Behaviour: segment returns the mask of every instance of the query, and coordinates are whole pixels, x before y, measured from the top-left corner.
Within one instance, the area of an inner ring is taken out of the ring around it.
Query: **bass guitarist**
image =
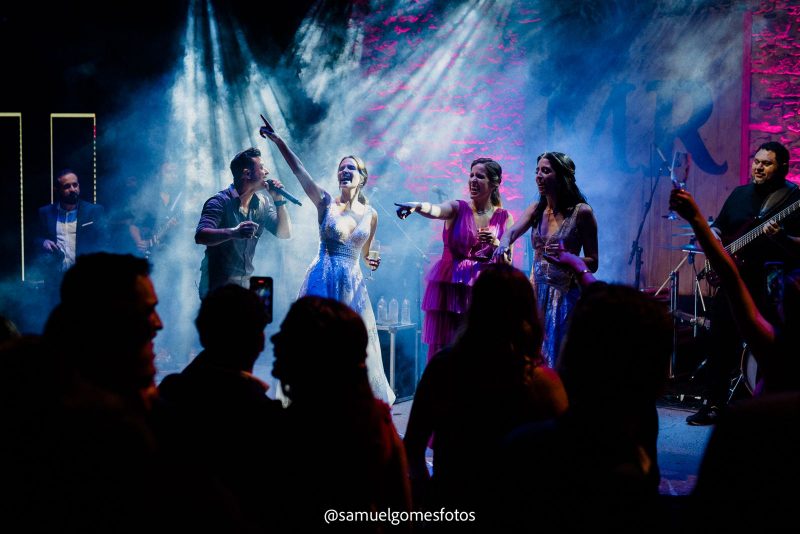
[[[751,163],[751,183],[735,188],[725,202],[718,217],[710,228],[724,244],[729,244],[751,231],[755,238],[743,245],[738,245],[736,255],[743,280],[762,314],[772,322],[776,313],[768,305],[765,262],[782,262],[786,271],[800,266],[800,216],[790,216],[777,221],[775,216],[788,207],[800,201],[800,188],[786,180],[789,167],[789,150],[779,142],[767,142],[760,146]],[[718,290],[710,311],[711,328],[706,366],[708,379],[703,395],[705,403],[698,412],[686,418],[689,425],[712,425],[729,401],[731,380],[734,371],[738,370],[742,348],[742,342],[731,315],[727,298],[722,290]]]

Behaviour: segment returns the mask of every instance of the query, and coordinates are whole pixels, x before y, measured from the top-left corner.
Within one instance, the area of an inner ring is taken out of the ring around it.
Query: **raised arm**
[[[396,211],[399,218],[404,219],[408,217],[411,213],[418,213],[426,218],[433,219],[449,220],[454,218],[458,212],[458,203],[454,199],[440,204],[432,204],[428,202],[412,202],[394,203],[398,207]]]
[[[277,135],[274,129],[263,115],[261,117],[265,125],[260,128],[259,132],[262,137],[267,138],[274,142],[310,200],[319,208],[322,203],[324,196],[324,191],[313,179],[307,171],[297,155],[288,147],[283,139]]]
[[[772,325],[762,316],[741,277],[735,262],[725,250],[722,244],[713,233],[690,193],[682,189],[673,189],[670,196],[670,208],[676,212],[692,226],[698,241],[720,280],[721,285],[725,288],[732,314],[742,336],[757,356],[769,354],[775,341],[775,331]]]

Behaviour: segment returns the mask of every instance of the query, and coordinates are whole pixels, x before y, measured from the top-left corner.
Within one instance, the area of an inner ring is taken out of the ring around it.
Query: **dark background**
[[[98,118],[97,157],[98,203],[109,204],[116,184],[102,180],[120,164],[103,157],[107,134],[114,124],[108,120],[125,110],[132,91],[170,75],[179,59],[189,1],[136,2],[124,0],[98,7],[88,2],[64,2],[54,5],[32,2],[8,3],[0,8],[0,54],[4,76],[0,88],[0,112],[22,113],[22,144],[26,248],[31,247],[37,208],[50,202],[50,113],[96,113]],[[253,3],[238,0],[212,3],[217,16],[235,18],[244,29],[258,59],[266,64],[279,63],[290,44],[299,25],[314,2],[310,0]],[[0,121],[0,185],[4,208],[0,213],[1,236],[0,277],[20,277],[19,177],[20,173],[19,119],[3,117]],[[82,198],[92,201],[92,119],[54,119],[54,169],[73,168],[81,178]],[[345,2],[328,2],[326,11],[333,17],[346,17]],[[160,95],[152,95],[154,111],[164,104]],[[130,161],[142,159],[133,149]]]

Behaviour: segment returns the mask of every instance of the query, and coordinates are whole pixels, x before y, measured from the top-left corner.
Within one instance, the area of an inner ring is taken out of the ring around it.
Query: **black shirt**
[[[784,180],[757,185],[752,183],[735,188],[725,202],[717,218],[712,225],[721,231],[723,242],[726,246],[749,231],[762,225],[770,218],[791,204],[800,201],[800,188],[789,184],[793,189],[786,195],[779,192],[777,197],[783,199],[762,217],[758,217],[763,205],[771,193],[785,184]],[[781,235],[776,240],[762,234],[746,245],[742,246],[736,254],[743,280],[759,305],[763,303],[765,285],[765,274],[764,263],[769,262],[783,262],[785,272],[800,267],[800,250],[792,251],[792,244],[780,241]],[[791,216],[780,222],[788,235],[796,236],[800,235],[800,209]]]
[[[202,267],[204,281],[201,281],[201,294],[207,279],[209,291],[228,283],[245,284],[245,280],[253,273],[253,259],[257,243],[265,228],[274,235],[277,231],[278,221],[277,209],[269,196],[257,191],[252,197],[247,216],[241,210],[241,201],[237,191],[232,185],[216,194],[205,202],[196,232],[206,228],[232,228],[246,220],[252,220],[260,225],[253,239],[231,239],[213,246],[207,246]]]

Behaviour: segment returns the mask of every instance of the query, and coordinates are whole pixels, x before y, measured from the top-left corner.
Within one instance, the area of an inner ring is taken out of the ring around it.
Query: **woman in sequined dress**
[[[530,278],[535,287],[538,305],[544,324],[543,356],[550,366],[555,365],[568,320],[580,294],[580,288],[573,273],[568,269],[547,261],[543,255],[564,250],[579,256],[583,253],[582,258],[590,272],[596,272],[599,264],[597,232],[597,223],[592,209],[576,184],[574,161],[567,155],[560,152],[545,152],[537,158],[536,181],[540,195],[539,200],[528,207],[520,218],[501,239],[495,256],[508,256],[511,244],[530,228],[534,257]]]
[[[391,405],[396,397],[389,385],[384,371],[376,322],[359,261],[362,257],[371,269],[377,269],[381,259],[368,259],[368,252],[376,231],[378,220],[377,212],[367,204],[362,190],[368,179],[367,169],[361,158],[352,155],[344,157],[339,163],[337,175],[340,192],[335,198],[318,185],[309,174],[298,157],[275,132],[271,125],[264,118],[265,126],[261,127],[259,133],[275,143],[308,197],[317,208],[320,237],[320,246],[318,254],[309,267],[298,297],[309,295],[332,298],[349,306],[362,316],[368,335],[368,340],[366,364],[370,385],[376,397]]]
[[[499,240],[513,223],[510,213],[501,207],[499,188],[502,178],[501,165],[489,158],[478,158],[471,163],[469,182],[470,200],[455,200],[433,205],[427,202],[414,202],[396,203],[398,216],[403,220],[414,212],[431,219],[445,220],[443,231],[444,250],[441,258],[426,276],[427,283],[422,305],[425,315],[422,338],[429,348],[428,360],[441,349],[453,342],[470,303],[472,286],[482,270],[494,261],[493,254]]]

